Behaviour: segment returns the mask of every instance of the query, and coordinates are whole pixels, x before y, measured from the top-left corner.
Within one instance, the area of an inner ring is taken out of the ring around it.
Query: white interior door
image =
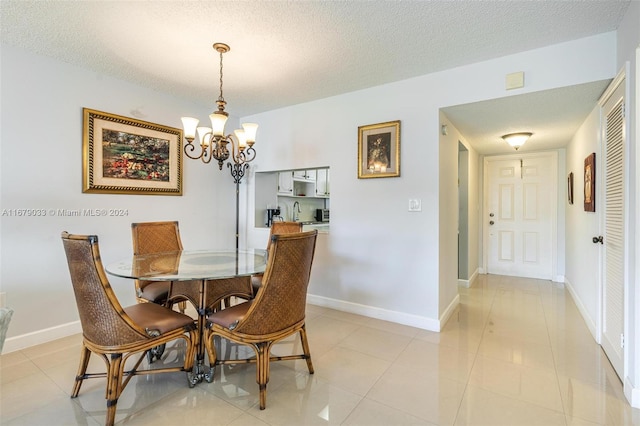
[[[625,152],[624,100],[625,80],[617,80],[612,85],[615,89],[605,95],[602,111],[604,119],[603,155],[604,173],[604,233],[602,241],[604,245],[603,262],[603,292],[602,333],[601,344],[619,377],[623,378],[624,360],[624,285],[625,263],[625,196],[625,172],[624,168]]]
[[[554,235],[555,229],[557,183],[557,156],[555,152],[503,157],[488,157],[485,161],[485,175],[488,189],[484,225],[487,251],[487,273],[552,280],[553,276],[553,262],[555,254]]]

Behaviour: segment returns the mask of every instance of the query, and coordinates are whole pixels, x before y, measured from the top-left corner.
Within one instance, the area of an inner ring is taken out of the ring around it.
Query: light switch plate
[[[411,212],[417,212],[422,210],[421,207],[421,200],[419,199],[409,199],[409,206],[408,210]]]

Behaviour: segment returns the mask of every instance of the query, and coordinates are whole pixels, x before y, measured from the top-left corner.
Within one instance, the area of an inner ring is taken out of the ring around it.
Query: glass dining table
[[[254,275],[264,272],[266,266],[267,252],[263,249],[254,249],[234,250],[187,250],[141,255],[134,255],[129,258],[108,265],[104,268],[111,275],[124,278],[153,281],[167,281],[171,282],[186,281],[191,281],[198,286],[199,299],[197,309],[197,325],[200,337],[194,370],[189,375],[189,385],[193,386],[204,379],[210,382],[209,372],[205,371],[204,360],[205,349],[203,339],[207,313],[205,296],[207,285],[215,285],[215,280]]]

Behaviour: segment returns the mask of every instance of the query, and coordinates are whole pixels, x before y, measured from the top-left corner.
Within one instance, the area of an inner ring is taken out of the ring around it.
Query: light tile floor
[[[497,276],[481,276],[471,289],[460,289],[461,304],[440,334],[315,306],[308,305],[307,323],[315,374],[309,375],[303,360],[273,363],[267,393],[267,409],[259,410],[254,364],[218,367],[213,384],[201,383],[189,389],[183,373],[134,377],[119,400],[116,420],[118,424],[191,425],[317,425],[328,424],[357,425],[640,425],[640,410],[631,408],[623,396],[622,385],[599,346],[594,342],[565,287],[546,281]],[[104,380],[85,380],[78,399],[69,399],[80,351],[81,336],[77,335],[1,356],[0,423],[6,425],[100,425],[105,421]],[[298,339],[288,339],[273,349],[277,355],[300,349]],[[162,363],[178,362],[181,354],[180,347],[168,348]],[[104,368],[101,360],[93,357],[89,370]],[[242,355],[251,353],[244,348],[228,347]]]

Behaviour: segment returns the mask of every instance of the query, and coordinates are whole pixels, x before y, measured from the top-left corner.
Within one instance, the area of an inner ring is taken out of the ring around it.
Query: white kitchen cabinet
[[[293,179],[297,181],[305,181],[314,182],[316,178],[316,170],[297,170],[293,172]]]
[[[329,169],[327,168],[325,169],[317,169],[316,174],[315,193],[316,197],[328,198],[330,195],[330,188]]]
[[[293,196],[294,192],[293,173],[290,171],[283,172],[278,172],[278,189],[277,191],[278,195],[284,195]]]

